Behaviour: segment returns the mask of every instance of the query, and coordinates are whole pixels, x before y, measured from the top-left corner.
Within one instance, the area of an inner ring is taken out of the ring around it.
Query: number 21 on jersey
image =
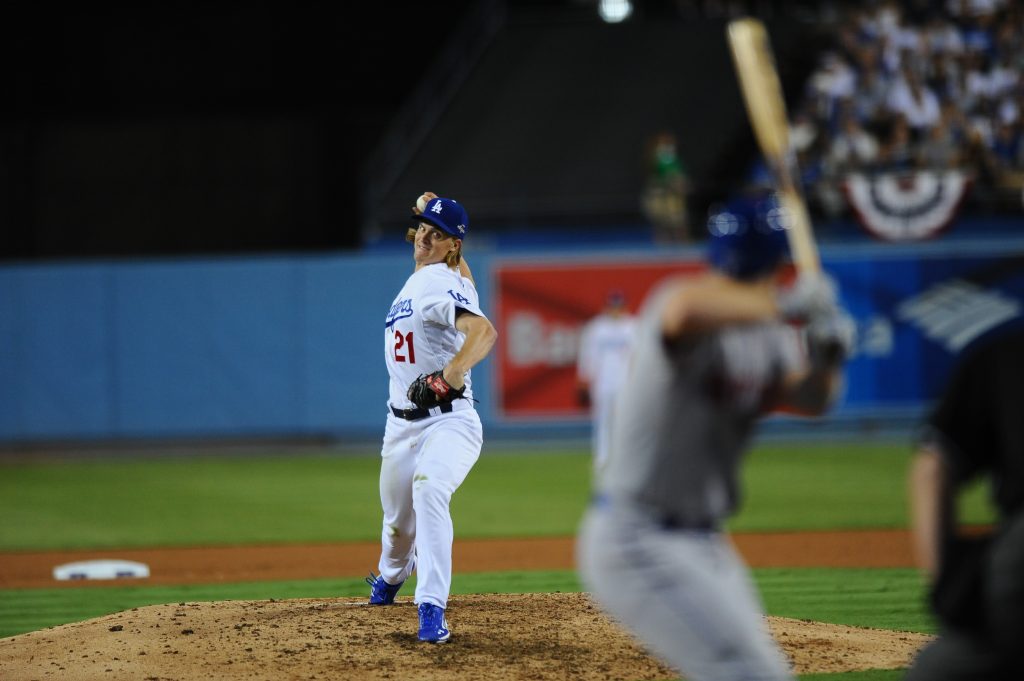
[[[395,344],[394,347],[394,357],[396,362],[403,362],[416,363],[413,335],[412,330],[405,334],[396,329],[394,333]]]

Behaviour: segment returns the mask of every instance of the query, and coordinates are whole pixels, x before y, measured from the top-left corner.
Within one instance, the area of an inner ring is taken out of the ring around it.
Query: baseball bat
[[[790,217],[787,236],[794,263],[799,271],[818,272],[821,268],[820,259],[805,201],[795,179],[797,168],[796,159],[789,142],[789,128],[785,104],[774,58],[766,29],[760,20],[748,17],[730,21],[727,28],[729,45],[749,120],[761,151],[770,170],[780,202]]]

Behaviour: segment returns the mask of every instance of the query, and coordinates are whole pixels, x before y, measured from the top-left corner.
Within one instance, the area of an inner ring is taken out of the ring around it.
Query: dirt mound
[[[592,604],[585,594],[568,594],[468,595],[451,598],[448,614],[453,640],[441,646],[416,641],[416,610],[410,598],[399,598],[394,607],[368,607],[363,599],[309,599],[165,604],[140,608],[0,640],[0,668],[6,681],[48,679],[60,681],[94,680],[307,679],[535,680],[666,679],[677,675],[654,660]],[[866,629],[770,617],[771,630],[793,661],[797,673],[846,671],[905,667],[927,635]]]

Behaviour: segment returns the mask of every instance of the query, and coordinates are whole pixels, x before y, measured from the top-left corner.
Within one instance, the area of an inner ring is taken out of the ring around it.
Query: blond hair
[[[457,268],[461,259],[462,241],[456,238],[456,249],[447,253],[445,257],[445,262],[449,268]]]

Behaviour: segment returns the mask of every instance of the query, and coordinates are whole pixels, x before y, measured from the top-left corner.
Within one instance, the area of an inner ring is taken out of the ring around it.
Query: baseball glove
[[[462,397],[466,386],[457,389],[448,383],[443,376],[443,372],[439,370],[429,374],[422,374],[408,387],[407,396],[418,407],[426,409],[450,402]]]

